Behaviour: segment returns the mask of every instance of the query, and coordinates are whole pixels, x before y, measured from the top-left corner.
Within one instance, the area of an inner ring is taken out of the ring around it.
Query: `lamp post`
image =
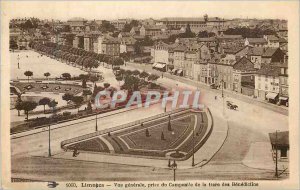
[[[50,130],[50,126],[49,124],[49,128],[48,132],[49,130],[48,135],[49,139],[48,137],[49,141],[48,152],[48,157],[51,157],[51,142],[50,144],[51,138],[50,134],[51,128]]]
[[[175,182],[176,178],[176,173],[177,165],[175,161],[175,159],[172,164],[170,166],[171,169],[173,169],[173,179]]]
[[[96,123],[95,130],[98,131],[98,127],[97,120],[98,111],[96,109]]]
[[[221,81],[222,87],[222,92],[223,106],[223,114],[225,117],[225,112],[224,99],[225,98],[224,95],[224,82],[223,77]]]
[[[192,161],[192,165],[194,168],[195,164],[195,156],[194,158],[195,151],[195,147],[194,136],[195,138],[194,131],[194,126],[193,129],[193,139],[192,137],[193,144],[193,148]]]
[[[275,158],[275,177],[278,178],[279,177],[278,172],[278,154],[277,147],[278,149],[277,145],[278,147],[277,143],[278,145],[277,140],[277,136],[278,130],[276,130],[275,139],[275,155],[276,153]]]
[[[19,59],[20,61],[19,53],[17,58],[18,62],[18,69],[20,69],[19,64]]]

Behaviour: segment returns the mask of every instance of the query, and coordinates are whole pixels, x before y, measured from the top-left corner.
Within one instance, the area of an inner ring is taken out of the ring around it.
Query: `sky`
[[[286,19],[294,12],[298,13],[298,1],[238,1],[209,1],[185,1],[146,1],[142,2],[138,1],[116,1],[112,2],[104,1],[91,1],[87,2],[79,1],[48,1],[44,2],[32,1],[14,1],[10,2],[4,2],[2,14],[8,15],[12,18],[25,17],[35,17],[43,19],[52,19],[67,20],[74,17],[80,17],[90,19],[102,20],[104,19],[108,20],[122,18],[130,18],[139,19],[152,18],[156,19],[166,17],[202,17],[205,13],[212,17],[231,18],[263,18]]]

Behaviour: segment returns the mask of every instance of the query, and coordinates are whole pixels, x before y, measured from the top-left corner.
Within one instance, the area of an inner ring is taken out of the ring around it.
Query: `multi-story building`
[[[244,44],[245,46],[260,47],[266,47],[268,44],[267,40],[264,38],[246,38]]]
[[[100,35],[101,35],[100,32],[88,32],[90,33],[86,33],[84,36],[84,50],[88,51],[92,51],[96,52],[95,49],[96,44],[95,46],[95,44],[99,41],[97,40]]]
[[[242,58],[236,61],[233,66],[233,83],[232,90],[239,93],[250,96],[254,95],[255,77],[256,72],[257,70],[254,66],[254,65],[248,58],[244,57],[242,57]]]
[[[285,54],[280,48],[262,47],[257,47],[245,46],[244,48],[239,51],[235,53],[237,59],[238,59],[245,56],[246,57],[251,60],[252,63],[254,63],[254,67],[258,69],[260,69],[262,64],[269,64],[273,62],[283,62],[285,55]]]
[[[288,106],[289,100],[289,94],[288,90],[289,86],[288,79],[288,64],[286,61],[283,63],[274,64],[280,68],[279,81],[279,103],[284,105]]]
[[[255,76],[255,97],[256,97],[261,100],[269,100],[270,102],[277,103],[278,101],[278,96],[280,91],[279,88],[279,82],[280,68],[276,66],[264,65],[257,73]]]
[[[217,73],[217,78],[216,85],[220,87],[221,88],[223,84],[223,88],[228,90],[232,90],[233,88],[233,63],[235,63],[231,61],[227,63],[225,63],[219,62],[217,65],[217,70],[216,75]]]
[[[83,33],[78,33],[74,38],[73,43],[73,47],[78,48],[84,49],[84,33],[82,32]]]
[[[160,35],[165,32],[166,32],[167,29],[165,25],[143,25],[140,29],[140,35],[143,36],[156,36]]]
[[[77,18],[73,18],[67,21],[67,23],[71,28],[72,31],[77,32],[84,31],[85,29],[85,25],[86,27],[87,20],[83,18],[75,17]]]
[[[112,56],[119,56],[120,52],[120,41],[116,38],[111,37],[111,36],[106,35],[102,35],[98,37],[97,42],[97,51],[96,53],[109,55]]]
[[[264,35],[264,39],[266,39],[267,43],[267,47],[279,48],[280,47],[279,44],[279,38],[274,35]]]
[[[109,22],[116,28],[116,29],[120,31],[123,30],[123,29],[125,25],[125,24],[130,23],[131,20],[127,19],[116,19],[118,20],[113,20]]]
[[[128,37],[124,37],[120,39],[120,53],[128,53],[133,54],[135,53],[134,48],[134,44],[135,44],[137,40],[132,37],[132,36]]]
[[[212,26],[217,28],[218,29],[224,28],[226,25],[227,20],[221,18],[215,17],[208,17],[208,15],[205,15],[201,18],[195,18],[197,17],[191,18],[187,18],[177,17],[179,18],[174,17],[164,18],[159,21],[161,22],[169,28],[173,29],[184,28],[188,25],[189,25],[192,31],[199,31],[205,28]]]

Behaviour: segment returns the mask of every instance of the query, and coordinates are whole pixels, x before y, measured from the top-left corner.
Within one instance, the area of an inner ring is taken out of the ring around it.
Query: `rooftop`
[[[263,43],[261,44],[266,43],[267,43],[266,39],[262,38],[247,38],[248,42],[251,43]]]
[[[265,66],[261,66],[263,67],[257,71],[257,74],[262,75],[269,76],[278,77],[280,74],[280,67],[275,66],[271,65],[263,65]]]
[[[256,69],[254,68],[254,64],[248,59],[245,57],[243,57],[237,61],[236,62],[233,66],[233,69],[246,72],[251,71],[255,71]]]

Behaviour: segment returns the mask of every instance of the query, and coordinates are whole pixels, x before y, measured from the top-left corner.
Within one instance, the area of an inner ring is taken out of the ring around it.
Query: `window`
[[[265,85],[265,89],[267,92],[268,88],[268,85],[266,83]]]
[[[261,84],[259,82],[258,87],[258,89],[261,89]]]

